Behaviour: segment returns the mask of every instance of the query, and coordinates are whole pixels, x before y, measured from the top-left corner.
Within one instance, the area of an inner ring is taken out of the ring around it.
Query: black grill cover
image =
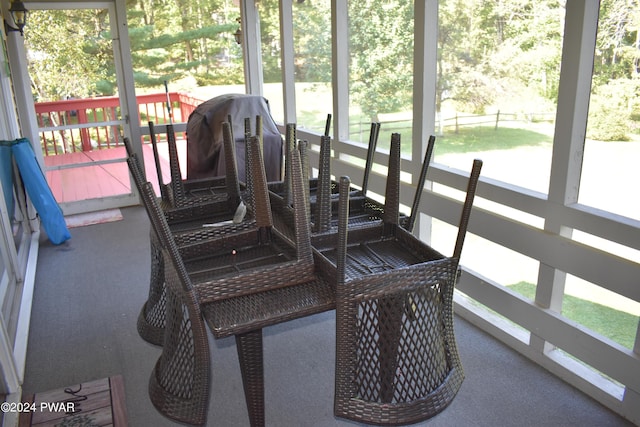
[[[236,156],[239,180],[245,182],[245,153],[244,126],[245,118],[249,118],[251,122],[251,134],[255,135],[256,125],[256,116],[261,116],[263,125],[264,159],[267,181],[278,181],[282,180],[283,144],[282,137],[270,113],[268,102],[264,97],[255,95],[235,94],[228,94],[213,98],[201,104],[190,114],[187,124],[187,179],[194,179],[224,176],[225,170],[222,125],[231,116],[234,137],[236,145]]]

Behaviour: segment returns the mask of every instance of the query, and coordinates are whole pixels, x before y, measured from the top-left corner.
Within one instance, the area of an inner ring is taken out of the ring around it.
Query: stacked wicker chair
[[[179,207],[175,207],[163,197],[160,204],[164,215],[170,225],[171,230],[184,258],[189,259],[198,255],[198,250],[192,249],[196,243],[215,241],[231,234],[256,227],[255,219],[251,214],[240,218],[236,214],[244,204],[237,177],[235,152],[229,124],[224,122],[224,144],[229,147],[225,152],[227,165],[226,177],[217,179],[220,184],[219,188],[200,186],[196,187],[208,193],[215,194],[212,198],[200,195],[200,202],[184,203]],[[164,340],[165,318],[165,301],[164,264],[156,232],[150,232],[151,266],[149,296],[142,308],[137,323],[139,333],[144,340],[156,345],[162,345]],[[130,142],[125,138],[125,144],[132,160],[128,161],[130,172],[140,193],[146,178],[137,160],[133,155],[133,151]],[[175,167],[179,167],[176,156]],[[214,180],[207,180],[211,184]],[[201,268],[195,265],[194,269]],[[161,183],[161,189],[165,187]],[[169,192],[165,189],[165,194]]]
[[[162,245],[167,286],[166,327],[163,351],[151,377],[150,398],[161,413],[180,422],[200,425],[205,424],[209,385],[209,353],[203,317],[216,338],[235,335],[250,417],[251,425],[264,425],[264,392],[262,368],[262,327],[335,308],[335,281],[316,270],[310,242],[308,216],[305,211],[304,192],[298,155],[293,156],[293,191],[296,216],[296,240],[294,244],[281,236],[272,227],[264,169],[260,154],[258,138],[252,137],[247,141],[249,149],[247,163],[253,184],[251,209],[255,209],[255,213],[258,229],[227,237],[218,250],[209,250],[201,255],[210,267],[198,273],[190,273],[150,184],[144,183],[142,194],[150,219]]]
[[[446,408],[456,395],[464,378],[463,369],[458,355],[453,328],[453,294],[459,262],[476,186],[482,163],[477,159],[473,166],[453,256],[445,257],[420,241],[398,224],[397,213],[387,207],[381,226],[357,229],[347,234],[350,181],[345,176],[340,182],[338,241],[336,247],[319,250],[324,268],[337,268],[336,305],[336,364],[334,412],[336,416],[360,422],[384,425],[402,425],[415,423],[432,417]],[[392,155],[399,155],[399,146],[392,146]]]
[[[286,154],[291,152],[291,149],[297,145],[301,156],[303,168],[303,176],[309,177],[309,186],[306,190],[314,232],[318,231],[318,223],[323,221],[314,220],[315,215],[329,213],[328,206],[332,204],[334,213],[337,213],[338,183],[331,180],[330,173],[330,138],[329,133],[331,118],[329,113],[326,123],[325,132],[321,138],[320,151],[320,160],[318,166],[318,178],[310,178],[308,155],[306,150],[308,146],[307,141],[297,141],[296,136],[296,125],[292,123],[286,124],[285,139],[285,147],[289,147],[285,152],[285,172],[283,181],[269,183],[269,189],[273,199],[273,207],[277,211],[279,206],[290,204],[290,160]],[[380,123],[372,123],[368,148],[368,155],[362,190],[353,188],[353,197],[357,198],[359,194],[365,194],[369,175],[373,162],[373,154],[376,148],[380,127]]]
[[[321,138],[318,171],[318,178],[309,178],[309,195],[308,200],[311,216],[313,239],[326,233],[335,234],[337,230],[338,183],[331,179],[330,157],[331,147],[331,140],[326,131]],[[349,188],[350,196],[349,223],[351,227],[367,226],[375,222],[379,222],[384,214],[385,205],[367,196],[368,182],[373,163],[373,155],[376,149],[380,127],[380,123],[371,123],[369,145],[362,186],[358,189],[353,187]],[[419,179],[417,183],[410,216],[399,211],[399,222],[406,230],[412,230],[415,223],[416,218],[428,167],[435,143],[435,136],[430,136]],[[276,225],[286,231],[291,212],[287,212],[287,172],[285,172],[285,181],[278,183],[270,183],[271,206],[274,212]],[[307,145],[306,141],[299,141],[298,146],[303,164],[303,175],[308,176],[308,164]],[[289,147],[295,146],[295,125],[289,124],[286,131],[285,144]],[[389,170],[400,172],[400,158],[390,158]],[[389,201],[391,206],[399,202],[399,194],[393,195],[389,194],[385,196],[385,201]],[[396,139],[395,143],[400,144],[400,134],[393,134],[392,139]]]
[[[166,184],[163,181],[163,174],[159,159],[156,128],[153,122],[149,122],[150,137],[154,153],[154,157],[160,192],[165,210],[178,208],[191,207],[210,208],[209,204],[227,200],[230,193],[237,198],[240,194],[232,194],[236,188],[237,178],[229,176],[230,157],[225,158],[227,176],[207,179],[193,180],[183,180],[179,159],[174,128],[172,124],[166,124],[166,132],[170,174],[170,182]]]
[[[154,285],[163,292],[162,302],[155,307],[162,312],[162,353],[150,378],[149,391],[153,404],[164,415],[183,424],[204,425],[207,421],[211,365],[206,323],[215,338],[235,336],[251,426],[265,426],[262,329],[267,326],[336,308],[336,364],[334,413],[338,417],[369,424],[390,425],[412,424],[432,417],[450,405],[464,378],[453,331],[453,291],[459,270],[458,265],[482,162],[474,162],[452,258],[442,255],[411,234],[435,138],[429,142],[410,217],[399,214],[400,163],[400,137],[395,133],[392,138],[384,206],[365,197],[378,128],[373,124],[362,190],[354,189],[346,176],[338,182],[330,180],[328,129],[322,140],[319,179],[309,179],[307,143],[295,139],[295,126],[288,126],[285,148],[285,180],[267,185],[262,157],[259,130],[252,136],[245,120],[247,183],[242,197],[247,203],[250,226],[203,238],[210,226],[185,230],[171,221],[172,206],[181,190],[166,189],[166,199],[159,201],[132,155],[128,161],[152,225],[152,241],[162,260],[162,281]],[[224,153],[234,153],[231,136],[231,147]]]
[[[399,211],[399,192],[400,156],[389,155],[387,186],[384,205],[367,196],[368,182],[373,160],[372,147],[368,150],[362,186],[360,190],[350,188],[349,227],[369,226],[373,223],[381,221],[387,209],[394,209],[393,213],[398,215],[399,224],[406,229],[412,229],[414,225],[430,159],[435,143],[435,137],[431,136],[429,140],[419,179],[416,188],[410,217]],[[322,138],[320,157],[321,166],[318,179],[318,188],[313,227],[316,234],[335,233],[337,229],[338,203],[337,194],[332,194],[330,189],[337,187],[337,183],[331,180],[330,165],[330,138],[326,136]],[[391,138],[391,145],[400,147],[400,134],[394,133]],[[398,185],[389,185],[392,179],[396,179]],[[372,123],[372,134],[379,132]],[[374,143],[369,146],[375,147],[375,139]]]

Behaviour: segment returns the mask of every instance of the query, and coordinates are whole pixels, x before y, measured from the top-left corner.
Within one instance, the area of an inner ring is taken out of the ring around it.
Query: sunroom
[[[635,186],[640,180],[640,25],[637,1],[456,2],[452,1],[224,0],[194,4],[110,1],[2,1],[4,55],[0,69],[0,141],[28,138],[49,186],[68,221],[108,217],[70,230],[71,239],[59,245],[52,244],[20,182],[2,188],[2,255],[0,361],[2,396],[15,407],[27,395],[122,374],[130,425],[174,425],[155,410],[148,399],[147,382],[160,351],[135,334],[136,313],[145,301],[149,280],[149,222],[127,170],[124,137],[144,162],[149,181],[159,182],[149,142],[151,121],[160,135],[173,125],[186,178],[186,132],[189,113],[199,104],[220,95],[239,93],[265,97],[275,124],[284,136],[287,124],[296,124],[297,139],[308,141],[310,166],[319,163],[321,137],[327,130],[331,140],[331,176],[348,176],[357,187],[364,179],[371,123],[380,123],[380,133],[368,182],[368,194],[383,202],[393,133],[401,135],[401,211],[410,212],[415,192],[421,193],[413,235],[442,253],[452,253],[473,159],[484,161],[454,294],[456,333],[467,378],[452,405],[427,423],[438,425],[466,424],[619,425],[640,423],[640,195]],[[333,416],[333,319],[331,313],[264,329],[266,425],[340,425],[344,421]],[[214,373],[208,424],[243,425],[248,423],[233,341],[211,339]],[[417,188],[430,135],[437,137],[424,188]],[[18,412],[3,411],[3,425],[18,425]],[[26,24],[13,19],[21,8],[27,11]],[[491,360],[483,367],[475,356]],[[529,400],[514,404],[524,392]]]

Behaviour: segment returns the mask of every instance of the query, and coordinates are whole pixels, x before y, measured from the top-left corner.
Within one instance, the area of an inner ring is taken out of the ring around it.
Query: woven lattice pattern
[[[163,250],[165,260],[167,285],[166,327],[163,350],[151,376],[149,387],[150,399],[159,411],[168,417],[178,421],[196,425],[204,425],[206,421],[206,409],[208,404],[210,373],[210,360],[206,330],[199,310],[195,293],[185,285],[185,272],[175,268],[175,246],[173,256],[169,250]]]
[[[295,237],[293,242],[268,227],[260,227],[256,230],[236,233],[220,238],[194,244],[188,247],[208,248],[198,257],[183,260],[182,253],[187,247],[179,246],[155,197],[150,182],[142,185],[143,199],[162,250],[166,284],[166,320],[163,351],[150,382],[150,395],[153,403],[165,416],[187,423],[200,423],[202,414],[206,415],[205,395],[208,391],[208,345],[203,320],[205,319],[216,337],[236,334],[250,419],[259,426],[264,416],[263,380],[261,375],[262,349],[256,347],[262,327],[335,308],[335,277],[322,274],[316,269],[310,243],[308,215],[304,198],[299,156],[294,156],[292,168],[292,181],[293,206],[302,208],[293,209]],[[252,209],[269,210],[264,171],[256,138],[249,139],[248,162],[254,169],[250,176],[254,181]],[[261,218],[255,222],[269,222],[270,215],[255,215]]]
[[[258,226],[253,211],[240,223],[214,227],[202,226],[222,221],[226,221],[232,218],[238,205],[240,194],[235,165],[235,151],[231,149],[225,151],[226,160],[230,166],[227,170],[227,176],[222,180],[201,180],[197,182],[182,182],[175,143],[175,136],[172,126],[168,124],[167,131],[172,179],[175,184],[179,181],[178,190],[188,202],[177,204],[167,199],[174,191],[170,185],[161,193],[166,197],[161,204],[161,211],[168,223],[182,257],[186,260],[202,257],[204,253],[217,247],[226,236],[252,230],[256,230]],[[151,251],[151,266],[149,298],[145,303],[138,318],[137,329],[142,338],[153,344],[162,345],[165,319],[164,263],[160,254],[160,245],[152,230],[150,241]],[[135,156],[131,155],[128,161],[130,172],[140,193],[145,181],[144,174]],[[228,135],[230,127],[227,123],[224,127],[227,132],[224,145],[234,147],[232,138]],[[125,142],[129,153],[134,152],[128,140]],[[152,142],[156,141],[151,122]],[[154,142],[154,154],[158,153]],[[216,187],[206,186],[214,182]],[[197,193],[199,197],[188,197]]]
[[[209,203],[223,203],[227,201],[229,197],[237,199],[239,195],[237,169],[233,168],[227,172],[227,177],[226,186],[221,191],[211,187],[208,191],[204,191],[201,187],[197,190],[193,188],[188,190],[187,184],[183,181],[182,177],[173,125],[167,123],[167,141],[171,181],[167,186],[167,200],[172,207],[177,208],[196,206]]]
[[[164,334],[166,319],[166,288],[164,285],[164,261],[160,245],[155,232],[150,231],[150,251],[151,267],[149,293],[147,300],[144,304],[138,318],[137,327],[139,335],[149,342],[158,345],[162,345],[164,338]],[[161,286],[156,285],[162,282]]]
[[[396,224],[391,223],[393,216],[378,226],[355,230],[347,235],[349,196],[349,179],[343,177],[340,183],[340,205],[336,248],[327,248],[320,251],[326,262],[335,265],[337,270],[336,323],[336,390],[334,411],[337,416],[372,424],[395,425],[409,424],[430,418],[444,409],[456,395],[464,377],[454,338],[452,307],[457,268],[457,258],[444,257],[414,237]]]
[[[463,373],[458,355],[453,331],[452,298],[457,263],[455,259],[445,258],[346,282],[338,288],[337,319],[336,415],[364,422],[388,424],[407,424],[430,418],[444,409],[456,394],[463,380]]]
[[[231,298],[219,300],[205,305],[203,309],[207,322],[215,336],[220,338],[249,331],[258,327],[262,327],[304,316],[311,315],[335,308],[335,290],[334,283],[324,278],[316,278],[315,280],[303,282],[295,286],[289,286],[250,294],[240,298]]]
[[[447,362],[446,356],[440,298],[438,288],[408,293],[401,293],[374,300],[359,302],[356,329],[357,338],[356,359],[356,383],[358,387],[358,397],[366,401],[385,403],[398,403],[415,401],[432,392],[440,386],[451,368]],[[382,337],[391,337],[390,343],[382,343]],[[391,355],[380,350],[388,346]],[[399,330],[394,330],[392,325],[398,325]],[[387,373],[389,378],[384,378],[383,373]],[[392,356],[397,352],[397,358]]]
[[[465,202],[454,257],[445,257],[410,234],[414,218],[403,219],[399,212],[400,162],[400,135],[393,135],[384,206],[366,198],[366,175],[362,192],[352,189],[348,178],[342,177],[337,188],[326,168],[316,181],[310,180],[305,166],[306,144],[295,144],[295,126],[287,126],[285,181],[267,186],[260,146],[260,136],[252,137],[246,120],[246,140],[247,188],[243,195],[252,220],[227,232],[190,228],[188,219],[171,226],[149,183],[139,184],[152,226],[152,268],[163,267],[164,293],[151,293],[143,311],[156,321],[164,323],[163,350],[150,380],[150,399],[162,414],[185,424],[205,424],[209,386],[209,350],[205,321],[216,338],[235,335],[250,423],[265,426],[262,327],[336,308],[336,380],[334,412],[338,416],[364,423],[387,425],[411,424],[432,417],[448,407],[465,378],[456,347],[453,325],[453,296],[459,258],[479,170]],[[311,210],[315,210],[316,232],[311,236]],[[157,319],[155,307],[167,317]],[[327,151],[329,138],[325,135],[323,145]],[[370,154],[367,165],[374,160]]]
[[[372,123],[369,145],[368,155],[362,189],[350,188],[349,228],[367,227],[376,223],[381,223],[386,210],[386,220],[405,227],[413,223],[407,215],[399,212],[400,152],[400,141],[398,135],[392,143],[392,148],[396,154],[389,157],[389,175],[384,204],[365,196],[368,177],[373,165],[373,153],[376,147],[379,124]],[[308,178],[308,167],[305,177],[309,183],[308,190],[305,186],[309,208],[313,234],[312,239],[321,234],[333,234],[337,233],[339,192],[337,182],[331,179],[331,139],[326,135],[321,137],[317,178]],[[288,218],[292,215],[287,210],[289,204],[290,183],[288,179],[290,173],[285,172],[284,182],[269,183],[272,210],[274,214],[274,226],[289,237],[292,233]],[[289,125],[285,141],[286,147],[295,147],[295,127]],[[303,166],[308,164],[308,155],[302,140],[298,145]],[[288,157],[292,151],[288,149],[285,153],[285,166],[289,163]],[[416,197],[422,192],[417,190]],[[423,165],[424,171],[427,165]]]
[[[169,305],[167,308],[170,314],[168,315],[169,322],[177,322],[177,325],[171,324],[168,330],[172,333],[166,337],[166,348],[158,364],[158,372],[163,373],[159,379],[159,383],[167,392],[181,398],[186,399],[192,398],[193,394],[194,379],[195,373],[194,358],[179,354],[178,352],[194,348],[192,328],[190,317],[187,308],[184,304],[179,304],[180,300],[177,296],[173,295],[169,298]]]

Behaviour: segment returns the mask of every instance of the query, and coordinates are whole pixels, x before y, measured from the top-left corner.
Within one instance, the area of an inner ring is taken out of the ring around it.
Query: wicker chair
[[[149,121],[157,175],[160,190],[161,204],[165,215],[171,224],[186,223],[202,218],[208,218],[209,222],[215,219],[223,220],[225,216],[233,215],[241,199],[242,194],[238,179],[237,168],[233,167],[236,161],[234,152],[225,156],[225,162],[231,166],[227,168],[225,177],[199,180],[182,180],[175,141],[175,137],[172,125],[167,125],[168,133],[168,141],[171,176],[175,178],[168,184],[164,184],[163,181],[156,138],[156,132],[153,123]],[[222,123],[226,145],[229,140],[233,141],[229,124]],[[130,158],[134,153],[132,145],[128,138],[124,138],[125,147]],[[173,199],[172,194],[184,194],[178,207]],[[175,191],[171,189],[173,185],[179,188]],[[143,170],[142,176],[147,177]]]
[[[187,260],[199,256],[200,246],[205,245],[215,248],[216,241],[229,235],[256,228],[255,219],[251,213],[240,220],[232,221],[238,206],[235,197],[240,194],[235,169],[235,151],[229,148],[226,152],[230,166],[227,170],[226,183],[233,183],[234,189],[226,194],[231,195],[224,200],[216,202],[205,202],[200,205],[193,205],[177,208],[170,208],[168,203],[161,203],[162,210],[170,225],[170,229],[181,251],[181,255]],[[148,342],[157,345],[162,345],[164,340],[166,301],[164,277],[164,261],[161,253],[157,235],[152,229],[150,240],[151,264],[149,295],[141,310],[137,323],[139,335]],[[142,170],[130,147],[130,143],[125,140],[130,156],[128,160],[129,169],[138,190],[142,193],[142,186],[145,180]],[[232,138],[226,137],[224,143],[233,148]],[[225,132],[229,132],[230,127],[224,123]],[[202,269],[201,265],[194,265],[193,269]]]
[[[350,187],[349,220],[350,227],[367,226],[383,219],[385,210],[393,208],[393,214],[398,216],[398,223],[408,231],[412,231],[417,217],[420,202],[432,153],[435,145],[435,136],[430,136],[413,200],[410,216],[399,211],[399,190],[401,163],[400,156],[389,156],[387,183],[385,195],[385,204],[381,203],[367,196],[369,176],[371,171],[380,127],[380,123],[372,123],[369,145],[361,190]],[[316,234],[329,233],[335,233],[337,229],[338,205],[338,183],[331,180],[330,165],[330,139],[325,136],[321,141],[319,176],[317,182],[317,199],[313,224],[313,229]],[[401,147],[400,134],[394,133],[391,137],[391,147]]]
[[[481,165],[477,160],[472,171],[453,256],[445,257],[417,239],[398,224],[390,215],[380,227],[361,228],[347,234],[350,183],[348,178],[341,178],[337,247],[320,250],[325,268],[335,267],[337,272],[336,309],[336,363],[334,412],[336,416],[360,422],[382,425],[402,425],[415,423],[432,417],[446,408],[456,395],[465,377],[456,346],[453,325],[453,292],[456,280],[459,260]]]
[[[209,385],[209,354],[203,316],[215,338],[235,335],[251,425],[256,426],[264,425],[264,396],[262,342],[262,327],[335,308],[335,282],[332,277],[326,277],[316,269],[310,243],[308,219],[298,155],[293,155],[293,203],[297,208],[295,217],[296,240],[294,245],[273,229],[264,171],[260,154],[258,138],[252,137],[247,141],[249,149],[246,166],[252,170],[254,206],[258,230],[231,236],[220,249],[202,254],[215,269],[210,268],[199,273],[189,273],[187,267],[149,183],[143,185],[143,198],[152,224],[162,243],[167,285],[167,328],[163,350],[151,377],[149,391],[152,402],[161,413],[180,422],[198,425],[205,424]]]
[[[179,161],[174,128],[172,124],[166,124],[166,131],[170,173],[171,180],[168,184],[164,184],[162,171],[160,165],[155,126],[153,122],[148,122],[160,190],[163,202],[170,208],[180,208],[224,201],[228,198],[229,193],[234,191],[237,186],[237,168],[235,168],[236,176],[230,176],[228,166],[229,157],[226,159],[227,173],[225,178],[214,178],[194,180],[183,180]],[[227,130],[224,128],[225,140]],[[238,194],[231,194],[238,197]]]
[[[291,162],[289,154],[293,148],[299,145],[304,145],[306,149],[308,144],[306,140],[298,141],[296,137],[296,127],[295,123],[287,123],[285,133],[285,146],[284,177],[283,181],[269,182],[269,191],[274,195],[280,198],[284,199],[285,203],[291,203],[291,175],[290,166]],[[309,169],[308,156],[306,153],[301,153],[302,158],[303,176],[308,177],[309,181],[308,197],[311,208],[311,213],[314,214],[319,179],[310,177]],[[320,171],[324,170],[328,171],[330,156],[329,146],[330,142],[329,132],[331,119],[331,114],[329,114],[325,126],[325,132],[321,139],[321,155],[319,165]],[[372,123],[372,127],[369,144],[369,152],[374,152],[376,146],[379,127],[379,123]],[[331,182],[329,193],[337,196],[337,183]],[[365,176],[368,177],[368,172],[371,168],[372,160],[367,163],[365,170]]]
[[[337,212],[337,183],[331,180],[330,171],[330,139],[328,132],[331,116],[329,114],[327,122],[325,133],[321,138],[318,178],[311,178],[309,172],[308,145],[307,141],[296,139],[296,125],[291,123],[286,125],[285,140],[285,172],[283,181],[269,183],[271,206],[274,213],[275,227],[287,235],[291,235],[292,231],[290,226],[292,213],[290,208],[291,202],[290,189],[291,185],[290,178],[290,153],[297,148],[301,158],[303,175],[310,182],[305,188],[313,234],[326,232],[332,216]],[[376,124],[372,124],[372,131],[370,139],[369,152],[375,151],[375,145],[377,141]],[[372,163],[368,161],[364,176],[368,177],[368,172]],[[353,188],[354,194],[360,190]],[[365,217],[370,217],[367,213]]]
[[[381,221],[387,205],[399,215],[398,220],[401,226],[412,232],[414,226],[430,160],[435,143],[435,136],[430,136],[420,175],[417,183],[410,215],[405,214],[396,209],[399,204],[399,193],[389,193],[389,189],[399,188],[400,157],[389,157],[389,176],[384,205],[366,195],[368,186],[369,175],[373,164],[373,156],[377,142],[380,127],[378,123],[372,123],[363,181],[361,189],[350,188],[349,227],[369,226]],[[335,234],[337,230],[338,199],[337,182],[331,179],[330,161],[331,139],[326,133],[321,139],[318,172],[318,179],[309,179],[310,193],[309,201],[311,216],[313,241],[325,234]],[[276,228],[281,228],[286,233],[290,234],[292,230],[286,228],[292,212],[287,212],[286,172],[284,183],[270,184],[270,195]],[[288,125],[287,129],[286,146],[295,146],[295,125]],[[300,141],[298,145],[304,165],[308,163],[306,141]],[[392,145],[400,145],[400,134],[392,134]],[[389,182],[392,178],[398,182]]]

